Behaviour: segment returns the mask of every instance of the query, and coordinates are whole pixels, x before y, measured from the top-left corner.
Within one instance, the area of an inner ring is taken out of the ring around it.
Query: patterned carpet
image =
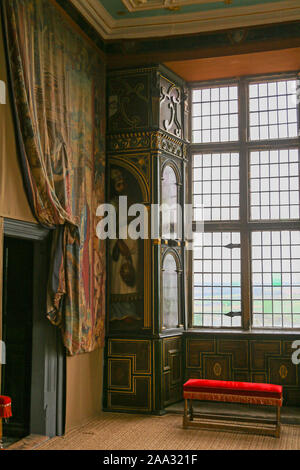
[[[39,446],[37,450],[291,450],[300,449],[300,426],[283,425],[280,439],[267,436],[192,429],[182,429],[182,416],[169,414],[161,417],[140,415],[134,415],[111,413],[105,413],[99,417],[69,432],[63,437],[54,438]]]

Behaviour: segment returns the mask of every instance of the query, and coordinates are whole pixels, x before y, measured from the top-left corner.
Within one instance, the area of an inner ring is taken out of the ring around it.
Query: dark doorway
[[[3,428],[4,440],[12,441],[31,434],[45,435],[51,437],[64,434],[65,412],[65,352],[62,342],[60,330],[49,322],[46,316],[46,309],[47,281],[49,269],[51,246],[51,231],[38,225],[4,218],[4,249],[2,254],[4,263],[3,282],[3,297],[2,338],[6,344],[6,364],[2,366],[1,394],[11,395],[13,416]]]
[[[31,379],[32,359],[32,336],[33,314],[33,277],[34,255],[34,241],[4,237],[4,247],[3,320],[3,337],[6,347],[6,364],[2,369],[2,393],[11,397],[13,405],[13,416],[4,427],[5,434],[10,437],[23,437],[28,435],[30,430]]]

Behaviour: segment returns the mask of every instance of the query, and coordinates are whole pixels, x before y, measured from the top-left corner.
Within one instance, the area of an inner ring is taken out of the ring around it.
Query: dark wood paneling
[[[231,354],[232,356],[233,369],[248,369],[248,346],[247,341],[243,340],[236,340],[232,341],[232,340],[221,339],[218,343],[218,349],[219,353],[224,353]]]
[[[109,43],[107,48],[108,56],[108,68],[113,69],[123,67],[136,67],[142,64],[164,63],[177,74],[189,80],[188,72],[181,70],[193,68],[193,64],[189,61],[207,58],[215,58],[277,50],[300,47],[300,22],[296,21],[292,23],[283,23],[243,28],[243,35],[236,42],[235,33],[238,37],[241,30],[228,30],[173,37],[153,39],[153,38],[130,40],[130,47],[124,48],[124,41],[120,42],[115,41]],[[224,63],[222,76],[227,74],[226,68],[231,69],[232,63]],[[186,61],[186,66],[181,65],[179,61]],[[193,76],[193,80],[201,80],[201,75],[198,79]],[[235,76],[234,69],[230,76]],[[207,64],[203,64],[202,71]],[[275,66],[273,61],[270,66]]]
[[[163,386],[163,405],[166,406],[172,403],[174,403],[180,400],[182,396],[182,385],[183,381],[182,366],[182,337],[178,337],[174,338],[167,338],[162,340],[163,356],[162,364]]]
[[[132,376],[131,372],[132,368],[132,362],[131,358],[117,359],[112,358],[108,360],[109,372],[109,389],[125,389],[130,390],[132,387],[131,380]]]
[[[141,411],[147,412],[151,411],[151,377],[133,377],[133,390],[129,392],[120,392],[108,391],[108,408],[111,410]]]
[[[219,355],[215,356],[215,355],[208,356],[204,355],[203,358],[203,378],[211,379],[216,380],[232,380],[232,370],[231,365],[230,356]]]
[[[109,342],[109,357],[130,357],[133,361],[133,373],[151,373],[151,342],[147,340],[115,339],[111,339]]]
[[[251,381],[250,376],[251,375],[247,372],[249,371],[233,370],[232,372],[233,376],[233,380],[235,381],[242,382],[247,382]]]
[[[115,339],[108,340],[108,355],[107,359],[108,363],[108,379],[107,408],[111,410],[143,411],[150,412],[152,408],[152,345],[151,340]]]
[[[108,133],[137,130],[151,127],[151,112],[150,89],[150,73],[136,72],[137,73],[115,74],[110,76],[108,82],[108,102],[109,106],[108,119]]]
[[[202,369],[202,360],[201,362],[202,353],[215,352],[215,340],[189,340],[187,343],[187,350],[186,357],[187,361],[186,368],[197,368]]]
[[[265,340],[261,341],[250,341],[251,355],[251,367],[253,370],[258,369],[267,369],[267,364],[268,356],[273,356],[280,355],[280,350],[281,342],[277,340],[278,341],[270,341]]]
[[[269,374],[270,382],[273,383],[285,386],[292,386],[298,383],[297,371],[297,367],[293,364],[290,358],[269,358]]]
[[[265,373],[259,373],[253,372],[251,375],[252,378],[251,379],[252,382],[261,383],[267,383],[267,374]]]
[[[210,339],[206,339],[208,335],[189,336],[185,338],[186,344],[185,379],[194,378],[201,378],[257,382],[283,385],[284,405],[300,406],[300,396],[299,365],[293,365],[291,358],[293,351],[291,347],[292,343],[297,337],[289,338],[277,335],[272,338],[261,335],[241,335],[237,333],[235,338],[221,333],[217,335],[212,335]]]

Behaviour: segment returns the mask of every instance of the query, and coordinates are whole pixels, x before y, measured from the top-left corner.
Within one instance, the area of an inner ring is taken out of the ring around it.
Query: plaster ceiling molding
[[[225,4],[231,3],[232,0],[122,0],[123,4],[127,8],[129,12],[133,12],[151,10],[164,9],[175,10],[179,10],[183,6],[192,5],[196,5],[212,3],[227,3]]]
[[[163,10],[161,15],[152,14],[151,10],[145,11],[145,17],[141,11],[136,11],[133,15],[140,14],[132,17],[130,12],[126,18],[113,16],[103,5],[101,0],[70,0],[72,3],[104,39],[109,40],[160,37],[179,35],[248,27],[252,26],[300,20],[300,0],[269,1],[265,3],[264,1],[243,7],[234,6],[234,0],[229,5],[228,0],[223,1],[224,7],[214,8],[214,1],[211,9],[201,10],[201,6],[207,5],[211,0],[194,2],[200,7],[191,13],[182,13],[178,11],[170,11],[170,14]],[[194,0],[181,0],[181,4],[187,6],[186,2]],[[147,0],[152,3],[162,0]],[[130,1],[137,3],[138,0],[125,0]],[[179,3],[180,0],[173,0]]]

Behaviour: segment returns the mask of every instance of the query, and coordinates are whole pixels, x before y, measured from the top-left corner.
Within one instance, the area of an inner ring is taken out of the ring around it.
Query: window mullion
[[[248,104],[247,100],[248,92],[247,82],[241,78],[239,90],[239,118],[240,144],[240,210],[241,232],[241,282],[242,304],[242,327],[247,330],[251,327],[251,277],[250,266],[251,266],[250,233],[248,228],[249,212],[249,154],[247,142],[248,138]]]

